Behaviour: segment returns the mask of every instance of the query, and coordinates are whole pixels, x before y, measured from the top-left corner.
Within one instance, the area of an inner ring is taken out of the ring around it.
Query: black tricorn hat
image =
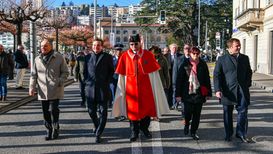
[[[129,42],[140,42],[140,38],[139,34],[135,34],[137,35],[131,35],[129,39]]]
[[[122,50],[124,46],[123,44],[115,44],[114,47],[115,50]]]

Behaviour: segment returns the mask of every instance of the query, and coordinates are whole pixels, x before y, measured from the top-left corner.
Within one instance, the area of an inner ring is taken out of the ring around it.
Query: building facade
[[[122,44],[126,47],[123,49],[129,48],[129,37],[130,35],[139,34],[143,37],[144,43],[144,48],[147,49],[151,47],[152,45],[156,45],[162,48],[166,47],[167,43],[166,41],[168,36],[168,34],[164,34],[159,32],[158,29],[160,26],[160,24],[157,24],[149,25],[149,29],[150,29],[148,32],[144,30],[144,27],[141,28],[139,25],[132,23],[112,23],[112,27],[111,24],[111,18],[108,19],[104,18],[104,19],[99,21],[98,23],[97,36],[101,38],[109,38],[110,40],[111,30],[112,28],[112,33],[114,33],[114,42],[111,44],[112,46],[117,43]],[[142,26],[146,26],[148,25],[144,25]]]
[[[233,0],[233,37],[240,39],[241,43],[241,52],[249,56],[252,70],[259,73],[269,74],[273,74],[273,0]]]

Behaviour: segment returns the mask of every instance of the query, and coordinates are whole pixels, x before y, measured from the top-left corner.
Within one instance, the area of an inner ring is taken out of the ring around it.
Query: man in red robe
[[[113,108],[113,112],[114,116],[126,116],[130,120],[131,134],[130,141],[137,141],[139,134],[139,130],[141,130],[147,138],[151,138],[152,136],[148,128],[150,124],[150,117],[158,117],[162,113],[166,113],[168,110],[166,98],[164,92],[160,78],[158,72],[160,65],[156,61],[152,53],[148,51],[141,48],[140,37],[138,34],[134,36],[131,36],[129,40],[130,44],[130,49],[124,52],[121,56],[117,64],[116,73],[119,74],[118,88],[116,94]],[[158,99],[165,100],[165,107],[163,103],[158,103]],[[124,101],[123,99],[118,96],[124,97]],[[158,90],[156,93],[154,89]]]

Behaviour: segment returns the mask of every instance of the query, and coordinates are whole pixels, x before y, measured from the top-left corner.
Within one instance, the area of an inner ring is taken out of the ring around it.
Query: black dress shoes
[[[189,125],[185,125],[184,128],[184,134],[187,135],[189,134]]]
[[[132,133],[130,139],[131,142],[135,142],[138,138],[138,133]]]
[[[102,141],[101,137],[97,136],[95,140],[96,143],[101,143]]]
[[[226,137],[225,140],[226,142],[230,142],[231,141],[231,137]]]
[[[243,136],[241,136],[237,134],[236,133],[236,137],[240,139],[243,143],[250,143],[250,140],[247,138]]]
[[[52,139],[52,129],[48,129],[47,132],[47,136],[46,134],[45,140],[47,141]]]
[[[152,138],[152,136],[149,130],[147,129],[146,129],[142,131],[144,132],[143,133],[146,138]]]
[[[195,133],[196,134],[191,134],[191,137],[195,140],[199,140],[199,136]]]

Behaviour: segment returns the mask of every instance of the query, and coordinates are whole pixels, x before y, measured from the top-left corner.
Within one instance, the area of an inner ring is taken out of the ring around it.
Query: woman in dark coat
[[[176,86],[176,97],[177,101],[180,101],[184,102],[185,112],[185,122],[184,133],[186,136],[189,132],[189,126],[191,125],[190,133],[194,140],[200,140],[197,134],[197,130],[199,125],[202,107],[204,102],[206,102],[207,98],[212,96],[212,92],[211,87],[209,72],[207,65],[200,57],[200,51],[197,47],[192,47],[190,51],[190,58],[184,61],[184,62],[178,71]],[[192,121],[191,123],[190,125],[190,121]]]

